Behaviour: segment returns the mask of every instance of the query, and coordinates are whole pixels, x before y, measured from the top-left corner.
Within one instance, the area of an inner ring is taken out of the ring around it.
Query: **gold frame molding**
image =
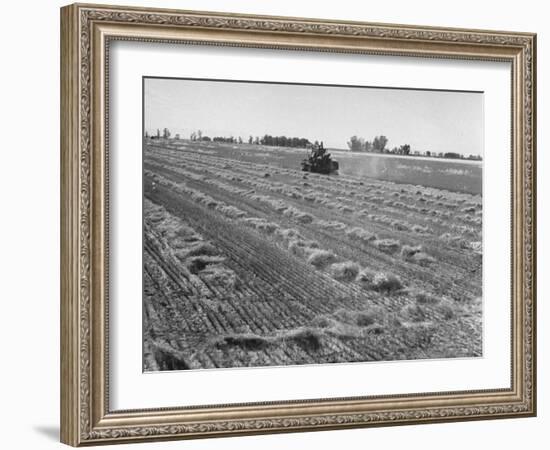
[[[157,440],[320,430],[329,429],[528,416],[536,415],[536,313],[535,308],[536,266],[536,130],[536,34],[526,33],[442,28],[206,12],[75,4],[61,8],[61,441],[74,446]],[[108,222],[107,73],[109,43],[113,40],[130,40],[263,48],[505,61],[510,62],[512,69],[512,186],[512,353],[511,358],[512,384],[510,389],[262,403],[150,410],[110,411],[108,397],[108,301],[107,232]]]

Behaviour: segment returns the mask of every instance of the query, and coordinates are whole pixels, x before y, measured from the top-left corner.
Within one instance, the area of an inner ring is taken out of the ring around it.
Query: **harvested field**
[[[482,355],[482,315],[480,299],[482,295],[482,196],[464,189],[448,190],[448,180],[438,187],[436,178],[430,178],[430,187],[413,184],[378,179],[344,170],[339,176],[300,172],[298,164],[288,165],[298,151],[257,145],[171,140],[145,141],[144,162],[143,270],[144,274],[144,367],[145,371],[180,370],[440,358],[474,357]],[[455,162],[447,167],[449,176],[461,177]],[[402,158],[391,164],[405,165],[409,162]],[[478,173],[467,165],[468,177]],[[436,162],[438,168],[445,167],[445,162]]]

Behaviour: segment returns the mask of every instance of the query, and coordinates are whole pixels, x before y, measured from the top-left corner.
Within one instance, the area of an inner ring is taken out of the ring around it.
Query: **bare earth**
[[[307,174],[279,163],[286,153],[275,148],[240,145],[172,141],[168,143],[147,143],[144,152],[144,369],[149,371],[282,365],[482,356],[481,263],[481,196],[407,184],[341,175]]]

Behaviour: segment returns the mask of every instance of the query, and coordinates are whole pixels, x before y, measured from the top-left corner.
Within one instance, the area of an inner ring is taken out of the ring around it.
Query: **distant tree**
[[[201,141],[210,142],[212,139],[208,136],[202,136],[201,139]]]
[[[146,130],[145,132],[145,138],[148,139],[149,138],[149,134]]]
[[[157,129],[157,133],[156,134],[157,138],[160,138],[160,131],[161,130]]]
[[[388,141],[387,137],[383,135],[379,136],[376,136],[373,141],[372,146],[373,147],[373,151],[381,153],[383,152]]]
[[[190,139],[191,141],[195,141],[197,137],[196,133],[194,132],[193,131],[190,135]]]
[[[260,143],[260,139],[257,135],[254,140],[254,144],[257,145],[261,144]]]
[[[164,128],[163,133],[163,138],[165,139],[169,139],[171,135],[171,134],[168,128]]]
[[[424,153],[426,153],[426,156],[430,157],[431,155],[431,151],[428,150]]]
[[[350,139],[347,143],[348,146],[350,150],[355,152],[364,151],[364,140],[363,142],[362,138],[359,138],[355,135],[350,138]]]
[[[462,157],[462,155],[458,153],[452,152],[446,152],[443,157],[445,158],[452,159],[461,159]]]
[[[248,144],[253,144],[253,138],[250,134],[248,141]]]
[[[197,133],[197,139],[200,141],[202,138],[202,130],[198,130]]]
[[[239,136],[238,138],[238,142],[239,144],[243,144],[243,140],[242,137]]]
[[[180,140],[180,135],[178,132],[175,136],[176,141],[177,140]]]
[[[411,150],[411,148],[409,144],[403,144],[405,145],[401,145],[399,150],[400,154],[405,155],[409,155]]]

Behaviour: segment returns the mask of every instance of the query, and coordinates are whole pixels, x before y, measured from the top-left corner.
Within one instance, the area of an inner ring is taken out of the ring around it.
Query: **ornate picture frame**
[[[61,8],[61,441],[72,446],[286,432],[532,416],[536,414],[536,36],[530,33],[442,28],[204,12],[75,4]],[[511,352],[509,388],[364,396],[324,399],[244,402],[204,406],[125,410],[113,410],[110,406],[109,373],[109,182],[109,86],[108,71],[110,45],[116,41],[195,44],[229,47],[396,56],[474,61],[503,61],[511,65],[511,217]]]

